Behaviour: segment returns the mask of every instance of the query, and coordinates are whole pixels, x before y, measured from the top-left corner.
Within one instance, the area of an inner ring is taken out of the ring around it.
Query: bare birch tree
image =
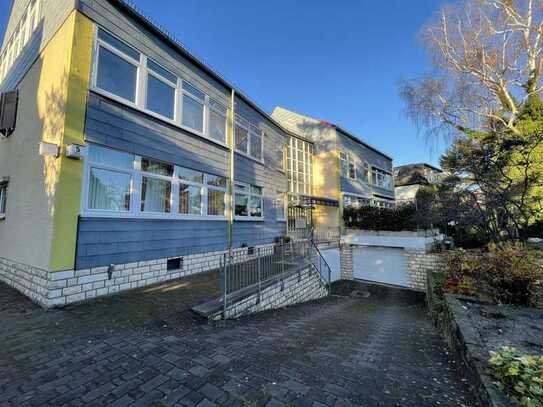
[[[541,83],[543,30],[543,0],[466,0],[456,6],[443,8],[435,20],[423,30],[423,39],[435,69],[435,74],[419,79],[401,82],[400,93],[406,104],[406,112],[417,124],[433,135],[437,133],[468,134],[506,129],[515,134],[520,132],[516,125],[522,106],[531,95],[539,95],[543,88]]]

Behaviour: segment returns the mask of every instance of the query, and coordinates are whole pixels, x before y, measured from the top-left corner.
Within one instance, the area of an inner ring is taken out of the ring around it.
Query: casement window
[[[380,208],[385,208],[392,209],[396,206],[394,201],[390,200],[375,198],[372,201],[373,206]]]
[[[176,75],[167,70],[151,59],[147,59],[147,78],[146,101],[146,109],[173,120],[176,109],[176,91],[178,79]]]
[[[239,115],[236,115],[234,138],[234,143],[236,151],[260,161],[263,159],[263,133],[258,127]]]
[[[165,218],[199,219],[203,218],[225,220],[227,179],[223,177],[127,153],[93,144],[89,144],[86,155],[84,196],[82,204],[82,216]]]
[[[94,211],[98,211],[128,213],[131,209],[131,191],[133,183],[133,178],[134,156],[130,154],[94,145],[89,150],[88,159],[89,163],[88,176],[88,194],[87,209]]]
[[[136,104],[138,81],[138,72],[140,68],[141,61],[141,54],[137,51],[100,28],[98,31],[97,52],[96,77],[96,86],[103,91]]]
[[[372,185],[376,186],[380,188],[391,190],[393,189],[392,176],[391,174],[375,167],[372,167]]]
[[[356,180],[356,166],[353,158],[351,154],[340,151],[340,166],[341,176],[352,180]]]
[[[40,19],[40,11],[41,0],[31,0],[28,4],[21,17],[5,47],[4,51],[0,56],[0,83],[6,77],[12,65],[24,49],[33,34],[36,30]]]
[[[206,93],[193,84],[180,77],[154,60],[99,27],[97,34],[92,89],[116,100],[158,118],[224,145],[226,144],[227,110],[224,104],[212,98]]]
[[[289,191],[295,194],[312,195],[312,167],[313,145],[303,140],[291,137],[288,144],[286,165],[287,167],[287,174],[289,185]]]
[[[8,181],[7,181],[0,179],[0,220],[1,220],[5,219],[6,215],[7,196],[8,188]]]
[[[286,194],[283,192],[278,191],[276,197],[275,204],[276,220],[279,221],[285,221],[286,219],[285,213],[286,211]]]
[[[235,217],[238,219],[255,220],[259,220],[263,219],[263,203],[262,188],[257,186],[247,184],[237,183],[235,185],[235,195],[234,199],[235,205]]]

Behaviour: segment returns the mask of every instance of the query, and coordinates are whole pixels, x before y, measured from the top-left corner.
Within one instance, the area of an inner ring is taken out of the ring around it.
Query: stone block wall
[[[341,279],[346,280],[353,280],[353,250],[351,245],[342,243],[340,246],[340,263]]]
[[[182,265],[180,269],[168,270],[167,265],[168,258],[114,265],[110,274],[109,267],[98,267],[87,269],[56,272],[50,272],[8,260],[0,257],[0,280],[13,287],[32,300],[45,308],[56,307],[154,284],[216,269],[222,266],[225,251],[216,251],[182,256]],[[236,260],[240,261],[252,257],[248,253],[248,248],[241,248],[234,251]],[[260,247],[269,247],[264,245]]]
[[[260,294],[256,293],[242,299],[230,305],[227,311],[226,317],[230,319],[239,317],[267,310],[278,309],[286,306],[318,299],[328,295],[328,289],[317,271],[313,267],[309,267],[286,277],[283,282],[279,281],[270,286],[263,289]],[[210,317],[209,319],[218,320],[223,318],[223,311],[221,310]]]

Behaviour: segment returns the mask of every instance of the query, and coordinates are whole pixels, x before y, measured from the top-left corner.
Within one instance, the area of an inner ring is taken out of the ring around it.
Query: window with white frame
[[[235,183],[235,198],[234,196],[235,217],[243,219],[252,219],[256,220],[263,219],[263,203],[262,188],[257,186],[239,183]]]
[[[182,167],[100,146],[95,144],[89,144],[87,151],[85,196],[83,204],[83,215],[112,216],[177,217],[181,218],[202,217],[224,219],[226,207],[226,191],[227,181],[224,177]]]
[[[93,89],[117,100],[123,102],[127,102],[131,105],[157,117],[184,128],[222,144],[226,144],[227,107],[222,103],[212,98],[206,93],[191,83],[182,79],[170,70],[99,27],[97,36],[93,76]]]
[[[103,91],[136,104],[137,99],[138,79],[141,62],[141,54],[136,50],[105,31],[101,29],[98,30],[97,50],[96,73],[96,86]]]
[[[312,172],[313,166],[312,162],[313,152],[313,145],[310,143],[294,137],[290,137],[287,149],[287,159],[286,163],[287,169],[287,174],[289,185],[289,191],[295,194],[312,195]]]
[[[13,31],[10,38],[6,43],[4,50],[0,56],[0,83],[6,77],[12,65],[23,50],[38,26],[38,23],[40,19],[40,4],[42,0],[31,0],[18,23]]]
[[[276,219],[278,221],[285,221],[286,219],[285,213],[286,211],[286,195],[284,192],[278,191],[277,192],[275,203]]]
[[[340,168],[341,176],[349,179],[356,180],[356,166],[353,158],[351,154],[340,151]]]
[[[385,189],[391,190],[393,189],[392,176],[391,174],[385,171],[375,167],[372,167],[372,185]]]
[[[343,196],[343,207],[346,208],[358,208],[368,206],[372,205],[371,204],[371,198],[366,198],[353,195],[345,194]]]
[[[0,220],[5,219],[6,213],[7,196],[8,186],[8,182],[0,179]]]
[[[377,198],[375,198],[372,200],[373,206],[380,208],[386,208],[391,209],[395,208],[395,202],[392,200],[383,199]]]
[[[240,152],[257,160],[262,162],[263,152],[263,133],[257,126],[251,123],[246,119],[236,114],[236,117],[234,139],[234,143],[236,151]]]

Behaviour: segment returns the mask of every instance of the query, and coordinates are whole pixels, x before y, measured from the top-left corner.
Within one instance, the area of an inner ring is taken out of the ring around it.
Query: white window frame
[[[175,166],[172,177],[141,171],[141,162],[143,157],[151,160],[161,162],[153,158],[130,154],[134,157],[132,169],[130,169],[89,161],[89,149],[94,144],[88,144],[84,154],[84,164],[83,187],[80,212],[83,217],[162,219],[208,220],[226,221],[227,199],[226,193],[227,187],[207,185],[209,178],[217,176],[227,179],[227,177],[220,175],[209,174],[199,170],[190,169],[202,173],[204,178],[204,184],[180,179],[179,174],[182,167],[165,162],[163,163]],[[128,174],[131,176],[130,191],[130,211],[123,211],[90,209],[88,205],[90,172],[91,168],[95,168],[110,171]],[[144,175],[146,177],[171,181],[170,212],[145,212],[141,210],[141,189]],[[179,213],[179,190],[180,184],[188,184],[202,187],[201,215]],[[225,200],[225,215],[208,215],[208,189],[218,190],[224,192]],[[105,146],[99,146],[116,151],[121,151]]]
[[[346,152],[341,149],[339,153],[340,165],[340,173],[341,177],[355,181],[357,180],[357,167],[355,162],[351,153]],[[344,174],[343,165],[343,161],[346,165],[347,172],[348,173]],[[351,178],[351,165],[355,175]]]
[[[386,190],[393,191],[394,187],[393,182],[393,177],[391,173],[376,166],[371,166],[371,185]],[[382,181],[382,177],[388,177],[388,186]]]
[[[245,151],[239,150],[236,146],[235,139],[236,141],[236,134],[234,134],[234,147],[235,151],[239,154],[249,158],[260,163],[264,164],[264,141],[265,135],[263,131],[255,124],[241,115],[236,114],[234,129],[234,133],[236,132],[236,127],[239,126],[247,131],[247,150]],[[251,151],[252,139],[255,136],[259,136],[261,140],[260,151],[260,158],[255,157],[251,155]]]
[[[8,41],[6,41],[6,46],[0,57],[0,83],[4,80],[13,65],[24,49],[38,25],[40,19],[41,3],[42,0],[34,0],[30,1],[13,31]]]
[[[313,167],[312,159],[313,155],[313,145],[310,143],[294,137],[290,137],[288,147],[287,170],[287,174],[289,185],[289,191],[295,194],[312,195],[313,174],[312,175]],[[299,170],[298,164],[301,164],[302,171]],[[302,180],[298,180],[299,176],[301,176]]]
[[[265,216],[264,215],[264,188],[259,186],[246,183],[242,182],[234,181],[234,191],[233,201],[235,206],[235,198],[236,194],[241,195],[248,195],[248,216],[235,215],[235,207],[234,208],[234,219],[244,221],[264,221]],[[261,216],[251,216],[249,211],[250,205],[251,197],[259,197],[261,201]],[[252,193],[251,187],[256,187],[261,188],[262,193],[261,195]],[[246,190],[238,190],[236,185],[241,185],[247,188]]]
[[[147,61],[150,57],[102,27],[97,27],[94,38],[92,72],[90,89],[95,92],[168,123],[172,125],[227,148],[227,131],[228,121],[225,119],[224,140],[220,141],[211,136],[209,128],[209,115],[211,109],[227,119],[227,114],[211,107],[211,101],[224,107],[228,112],[228,107],[223,103],[210,96],[193,82],[182,77],[152,58],[153,62],[177,77],[177,82],[175,86],[175,102],[173,119],[147,109],[147,84],[149,74],[169,85],[175,85],[170,80],[147,68]],[[130,63],[137,66],[135,103],[129,100],[102,89],[97,86],[99,52],[100,46],[104,47]],[[204,94],[203,107],[203,124],[202,131],[197,130],[183,124],[183,96],[188,96],[202,104],[202,100],[183,89],[184,81]],[[140,60],[137,61],[97,37],[100,29],[140,54]]]
[[[0,179],[0,220],[4,220],[6,218],[7,202],[7,197],[9,182],[10,181],[5,179],[1,178]]]
[[[368,196],[354,193],[342,193],[342,204],[343,208],[348,207],[352,207],[357,208],[361,207],[360,202],[362,200],[366,200],[369,207],[370,206],[374,203],[372,203],[373,198]],[[345,206],[344,201],[345,203],[345,199],[349,199],[351,202],[349,206]]]

